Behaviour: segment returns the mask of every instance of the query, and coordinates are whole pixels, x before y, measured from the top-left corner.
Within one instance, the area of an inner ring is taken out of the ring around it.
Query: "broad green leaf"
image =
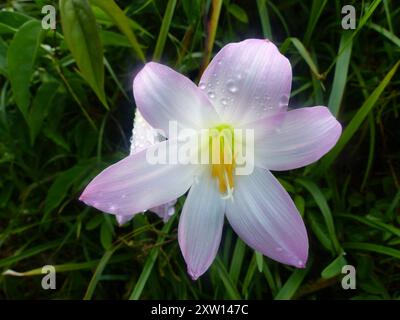
[[[359,128],[369,113],[373,108],[386,87],[390,82],[392,78],[396,72],[400,63],[400,59],[392,68],[385,77],[371,94],[364,102],[350,122],[346,127],[336,145],[322,161],[322,166],[325,172],[327,170],[340,153],[347,144],[354,134]]]
[[[93,163],[87,163],[83,164],[78,164],[67,170],[59,174],[50,187],[47,194],[45,201],[44,215],[43,219],[63,201],[67,195],[68,191],[73,184],[79,180],[83,179],[84,175],[91,169]]]
[[[103,48],[98,31],[95,17],[87,0],[60,0],[60,4],[61,20],[65,42],[70,50],[79,68],[80,73],[97,95],[104,106],[108,109],[107,103],[104,90],[104,76],[103,53]]]
[[[335,259],[326,267],[324,269],[321,273],[321,277],[325,279],[328,279],[334,277],[339,274],[341,273],[343,266],[347,264],[347,262],[343,255],[340,255]]]
[[[228,10],[230,14],[232,14],[235,18],[243,23],[248,23],[248,17],[246,11],[236,4],[233,3],[228,6]]]
[[[112,230],[111,230],[109,225],[108,225],[107,221],[103,221],[102,225],[101,223],[100,234],[100,241],[104,249],[109,249],[112,243]]]
[[[342,34],[339,47],[339,52],[340,56],[337,58],[336,63],[333,83],[331,92],[329,97],[328,106],[333,115],[336,116],[338,115],[346,84],[347,81],[348,69],[351,57],[352,47],[353,42],[351,32],[344,31]]]
[[[26,15],[19,12],[12,11],[8,11],[4,10],[5,11],[0,11],[0,25],[2,25],[6,28],[10,28],[15,31],[20,28],[23,24],[32,19],[33,18],[27,15]]]
[[[137,40],[135,35],[132,30],[129,20],[124,13],[115,2],[114,0],[90,0],[91,3],[101,9],[111,18],[114,23],[127,38],[129,41],[132,47],[140,59],[144,62],[145,60],[145,56]]]
[[[21,112],[27,120],[31,96],[29,89],[32,73],[33,75],[34,65],[40,44],[43,38],[44,33],[39,21],[31,20],[22,25],[21,27],[15,35],[9,46],[7,56],[7,71],[11,85],[15,101]]]
[[[33,101],[32,107],[30,111],[28,121],[30,129],[30,134],[31,142],[32,146],[37,136],[40,131],[42,124],[46,116],[48,111],[52,104],[56,93],[60,83],[53,81],[49,82],[46,82],[41,85],[37,91],[36,95]]]

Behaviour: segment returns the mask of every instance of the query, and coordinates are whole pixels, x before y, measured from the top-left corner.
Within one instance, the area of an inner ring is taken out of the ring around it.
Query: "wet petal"
[[[226,208],[226,214],[228,220],[237,234],[252,248],[277,261],[298,267],[304,267],[308,256],[308,240],[305,226],[299,213],[289,195],[269,171],[255,167],[253,174],[246,176],[237,176],[237,185],[233,195],[233,201],[227,201]]]
[[[274,113],[285,111],[287,107],[290,93],[292,77],[291,65],[287,58],[282,55],[274,44],[268,40],[251,39],[240,42],[228,44],[219,51],[203,74],[199,87],[209,94],[210,99],[225,122],[246,123]]]

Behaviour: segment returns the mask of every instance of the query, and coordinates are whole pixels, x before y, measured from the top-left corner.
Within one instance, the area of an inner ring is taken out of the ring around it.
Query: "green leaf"
[[[238,281],[245,253],[246,247],[245,243],[239,238],[238,238],[236,242],[235,248],[233,254],[230,267],[229,274],[232,280],[232,281],[235,285]]]
[[[229,275],[223,263],[219,257],[216,257],[214,261],[213,268],[216,268],[218,276],[219,276],[223,283],[225,287],[227,295],[228,295],[229,299],[239,300],[242,298],[241,297],[237,289]]]
[[[90,0],[92,4],[98,7],[102,10],[111,18],[113,22],[120,30],[126,37],[139,58],[144,62],[145,60],[145,56],[137,40],[135,35],[132,30],[129,20],[124,13],[115,2],[114,0]]]
[[[163,227],[160,234],[154,247],[150,252],[149,256],[147,258],[140,276],[133,289],[129,297],[129,300],[138,300],[140,297],[145,286],[159,254],[159,246],[164,242],[166,234],[170,231],[171,228],[176,215],[173,215],[169,220]]]
[[[88,170],[91,169],[93,163],[85,163],[76,165],[69,169],[59,174],[51,186],[47,194],[45,201],[44,215],[43,219],[62,202],[67,195],[68,191],[73,184],[78,181],[82,179],[85,174],[87,174]]]
[[[255,254],[257,266],[259,272],[262,272],[263,271],[263,267],[264,261],[262,253],[256,251]]]
[[[325,197],[321,191],[313,181],[302,179],[297,179],[298,184],[299,183],[307,189],[313,197],[315,201],[320,209],[327,227],[329,236],[331,240],[332,244],[335,249],[336,253],[341,254],[342,250],[338,241],[335,230],[335,226],[332,215],[331,211]]]
[[[305,268],[307,269],[296,269],[291,275],[283,286],[274,298],[276,300],[288,300],[292,298],[300,286],[304,278],[308,271],[309,267]]]
[[[104,76],[103,53],[103,48],[98,31],[95,17],[87,0],[60,0],[61,21],[63,30],[64,38],[79,68],[80,73],[94,91],[104,106],[108,109],[107,103],[104,90]]]
[[[109,249],[112,243],[112,231],[109,226],[107,221],[103,221],[102,225],[101,223],[100,234],[100,241],[104,249]]]
[[[322,165],[323,171],[326,171],[337,157],[353,136],[354,134],[359,128],[369,113],[373,108],[386,87],[390,82],[392,78],[396,72],[400,63],[400,59],[392,68],[368,98],[364,102],[343,132],[339,140],[336,145],[322,161]]]
[[[44,34],[40,22],[35,20],[31,20],[22,25],[21,27],[15,35],[9,46],[7,56],[8,73],[15,101],[26,120],[31,97],[29,90],[30,82],[38,50]]]
[[[154,48],[153,59],[157,61],[160,60],[164,49],[169,30],[173,15],[175,10],[177,0],[169,0],[168,2],[162,22],[155,49]]]
[[[116,247],[106,251],[103,256],[99,262],[95,271],[91,279],[84,297],[83,299],[85,300],[89,300],[91,299],[93,295],[98,282],[100,281],[100,278],[106,266],[110,260],[117,248]]]
[[[271,24],[270,21],[269,14],[266,5],[266,0],[257,0],[257,7],[259,15],[261,22],[263,34],[264,37],[272,41],[273,41]]]
[[[382,254],[394,257],[398,259],[400,259],[400,250],[395,249],[381,245],[374,244],[370,243],[352,242],[348,242],[350,243],[344,243],[343,246],[346,249],[352,249],[357,250],[368,251]]]
[[[341,273],[343,266],[347,264],[347,262],[343,255],[341,255],[335,259],[326,267],[324,269],[321,273],[321,277],[325,279],[327,279],[332,278]]]
[[[243,23],[248,23],[248,17],[246,11],[236,4],[231,4],[228,6],[228,10],[235,18]]]
[[[336,60],[335,72],[333,82],[332,89],[329,97],[328,106],[333,115],[336,116],[338,115],[346,84],[347,81],[348,69],[351,57],[352,47],[353,42],[352,39],[352,33],[344,31],[342,34],[339,47],[339,52],[340,56]]]
[[[40,86],[34,99],[32,107],[30,111],[28,121],[30,129],[30,134],[31,142],[32,146],[37,136],[40,131],[42,124],[46,116],[48,111],[51,106],[56,93],[60,83],[53,81],[49,82],[45,82]]]

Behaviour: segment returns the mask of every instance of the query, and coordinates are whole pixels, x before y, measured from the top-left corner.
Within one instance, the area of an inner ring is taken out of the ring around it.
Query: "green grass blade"
[[[332,88],[331,92],[329,97],[328,106],[330,110],[335,117],[338,115],[345,88],[347,81],[348,70],[351,57],[352,47],[353,42],[352,39],[352,32],[343,32],[340,40],[339,51],[340,56],[337,57],[334,76]]]
[[[345,129],[336,145],[322,161],[322,166],[325,172],[331,165],[359,128],[369,113],[373,108],[386,87],[387,87],[398,68],[400,63],[400,59],[390,70],[385,77],[371,94],[364,102],[360,108]]]
[[[164,16],[162,22],[161,27],[153,55],[153,60],[158,61],[161,59],[164,49],[166,41],[170,27],[171,22],[175,9],[176,4],[177,0],[169,0],[166,8]]]
[[[308,271],[308,267],[304,269],[297,269],[294,271],[274,298],[276,300],[289,300],[293,297],[303,281]]]
[[[227,295],[228,295],[229,299],[239,300],[242,298],[241,297],[237,289],[227,271],[220,258],[216,256],[213,266],[216,270],[218,275],[222,281],[225,287]]]
[[[273,41],[272,30],[270,22],[268,10],[266,6],[266,1],[268,0],[257,0],[257,6],[262,28],[263,34],[264,37],[272,41]]]
[[[342,250],[336,235],[335,226],[331,211],[325,197],[321,191],[314,182],[308,180],[302,179],[297,179],[298,183],[299,183],[307,189],[313,197],[318,206],[319,207],[324,219],[329,235],[331,241],[336,253],[341,254]]]
[[[381,245],[374,244],[370,243],[354,242],[347,242],[349,243],[344,243],[343,246],[345,249],[367,251],[386,255],[394,257],[398,259],[400,259],[400,250],[395,249]]]
[[[142,271],[140,276],[129,297],[129,300],[138,300],[141,295],[156,261],[159,253],[159,246],[164,242],[166,234],[169,232],[172,226],[175,219],[175,214],[169,220],[163,227],[155,245],[152,249],[145,263]]]

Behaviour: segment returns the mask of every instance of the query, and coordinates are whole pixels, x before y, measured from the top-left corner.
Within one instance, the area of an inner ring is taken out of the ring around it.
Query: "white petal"
[[[277,261],[298,267],[304,267],[307,260],[308,252],[308,240],[306,230],[301,217],[293,202],[288,194],[270,172],[256,167],[254,171],[251,175],[245,176],[236,176],[235,188],[233,196],[233,201],[227,201],[226,210],[226,215],[228,220],[237,234],[252,248]]]
[[[221,238],[224,220],[225,202],[218,191],[216,180],[212,179],[208,170],[200,178],[198,182],[193,185],[185,202],[179,222],[178,237],[181,250],[187,264],[188,272],[194,280],[200,276],[209,268],[217,253]]]
[[[318,160],[325,154],[335,145],[339,138],[341,133],[341,125],[330,112],[326,107],[316,107],[295,109],[285,113],[272,116],[247,125],[247,126],[255,129],[255,165],[272,170],[290,170],[308,165]]]
[[[144,68],[139,72],[134,81],[133,88],[135,100],[138,107],[143,116],[152,127],[156,129],[160,129],[164,131],[164,136],[168,136],[169,122],[175,120],[178,124],[178,128],[187,128],[196,130],[209,128],[219,122],[219,118],[214,108],[204,93],[189,79],[170,68],[157,63],[152,62],[146,64]]]
[[[130,156],[107,168],[94,178],[86,188],[80,198],[85,203],[105,212],[121,215],[131,215],[164,204],[177,198],[185,193],[192,184],[196,175],[198,174],[199,166],[187,164],[188,165],[176,164],[150,164],[145,153],[157,150],[164,145],[167,147],[175,143],[169,140],[157,144]]]

